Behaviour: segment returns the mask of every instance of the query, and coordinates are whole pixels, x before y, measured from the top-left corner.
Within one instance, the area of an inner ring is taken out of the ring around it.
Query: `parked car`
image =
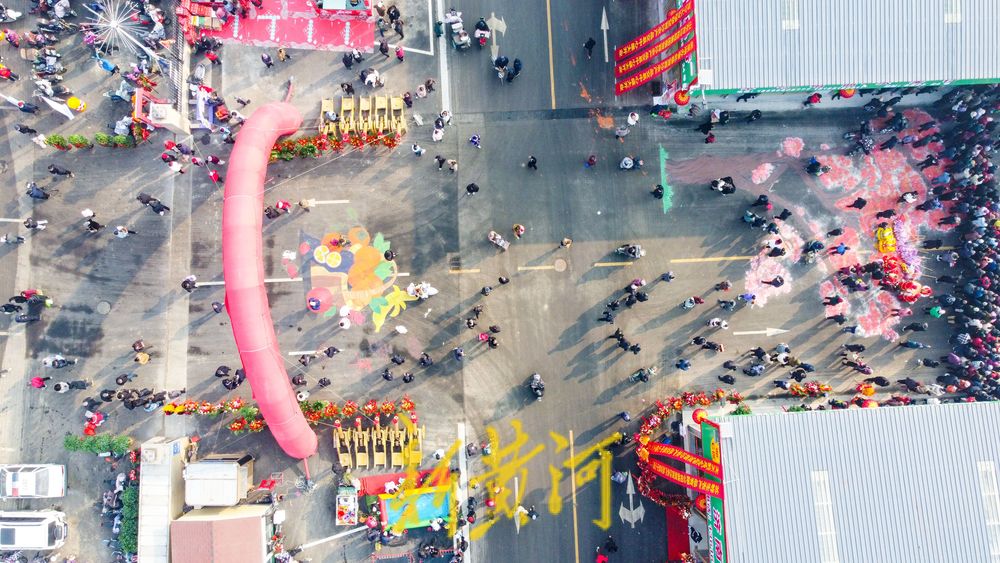
[[[66,469],[64,465],[48,464],[20,464],[18,465],[0,465],[0,498],[56,498],[65,496],[66,490]]]
[[[68,534],[68,525],[65,520],[65,513],[53,510],[34,511],[0,512],[0,551],[17,550],[48,550],[60,548],[65,542]]]

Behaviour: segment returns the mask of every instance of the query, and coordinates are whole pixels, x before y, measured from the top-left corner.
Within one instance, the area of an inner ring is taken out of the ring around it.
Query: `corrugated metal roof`
[[[1000,45],[995,38],[1000,25],[1000,3],[993,0],[695,0],[698,66],[711,71],[699,77],[711,80],[710,89],[742,89],[820,85],[1000,78]]]
[[[730,561],[737,563],[778,562],[940,562],[955,561],[1000,562],[996,499],[981,472],[983,467],[1000,467],[1000,403],[975,403],[725,417],[721,421],[727,539]],[[826,512],[822,480],[827,479],[833,527],[822,523]],[[819,534],[836,544],[821,550]],[[836,560],[821,554],[837,554]]]

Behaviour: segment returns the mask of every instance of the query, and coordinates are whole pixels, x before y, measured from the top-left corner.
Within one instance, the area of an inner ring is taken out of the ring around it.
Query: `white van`
[[[65,513],[53,510],[44,510],[40,511],[26,511],[6,512],[0,511],[0,551],[13,550],[46,550],[57,549],[65,543],[68,532],[68,525],[65,520]]]

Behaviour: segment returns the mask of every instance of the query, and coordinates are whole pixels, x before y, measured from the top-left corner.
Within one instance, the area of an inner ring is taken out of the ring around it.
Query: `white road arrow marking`
[[[638,506],[634,506],[634,496],[636,492],[633,483],[631,474],[628,474],[627,487],[626,492],[629,498],[629,508],[625,507],[623,502],[620,507],[619,515],[623,522],[627,522],[631,524],[631,528],[634,529],[637,522],[642,522],[644,515],[644,508],[640,498]]]
[[[774,328],[767,328],[763,330],[745,331],[738,331],[731,333],[734,335],[760,335],[762,334],[769,337],[789,332],[790,331],[782,329]]]
[[[609,25],[606,12],[606,8],[602,8],[602,19],[600,27],[602,31],[603,35],[604,47],[604,55],[605,63],[609,63],[608,38],[607,33],[609,29]]]
[[[499,55],[499,46],[497,42],[497,34],[505,34],[507,27],[504,19],[496,17],[492,11],[490,16],[487,20],[487,24],[490,28],[492,41],[491,48],[491,54],[494,61]]]

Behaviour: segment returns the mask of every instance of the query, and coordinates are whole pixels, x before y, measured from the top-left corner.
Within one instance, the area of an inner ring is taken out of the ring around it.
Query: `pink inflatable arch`
[[[275,102],[257,109],[244,124],[235,143],[226,173],[222,222],[222,252],[227,310],[231,319],[235,341],[255,399],[271,433],[285,453],[295,458],[304,459],[317,452],[317,436],[305,420],[285,370],[284,360],[277,343],[264,284],[262,249],[263,194],[266,171],[272,147],[279,136],[295,132],[303,120],[300,114],[291,104]]]

